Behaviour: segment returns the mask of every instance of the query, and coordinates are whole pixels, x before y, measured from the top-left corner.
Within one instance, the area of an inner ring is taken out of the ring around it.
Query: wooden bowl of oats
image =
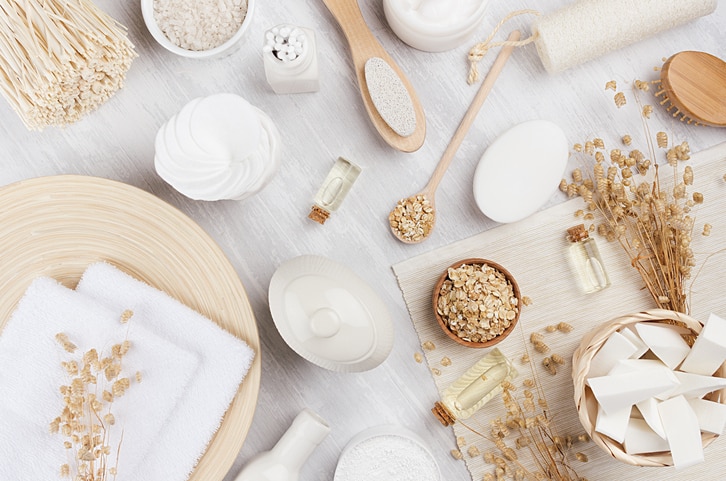
[[[485,348],[493,346],[503,340],[513,331],[520,316],[521,298],[519,287],[511,273],[497,263],[482,258],[469,258],[457,262],[448,267],[439,278],[435,285],[432,298],[434,315],[439,325],[447,336],[463,346],[475,348]]]

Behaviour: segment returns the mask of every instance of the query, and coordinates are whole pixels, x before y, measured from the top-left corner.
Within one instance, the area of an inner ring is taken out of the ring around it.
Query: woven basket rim
[[[676,321],[696,335],[700,333],[703,326],[701,322],[686,314],[664,309],[652,309],[619,316],[595,328],[585,335],[572,357],[572,372],[574,392],[574,398],[581,424],[594,443],[616,459],[635,466],[661,467],[674,465],[671,454],[667,452],[631,455],[625,452],[623,445],[607,436],[595,431],[595,423],[590,411],[598,404],[591,390],[585,383],[591,362],[594,356],[612,333],[640,322],[660,323],[671,326],[667,321]],[[711,399],[726,405],[726,388],[709,395]],[[702,441],[704,448],[718,438],[716,434],[702,433]],[[726,363],[714,374],[719,377],[726,377]]]

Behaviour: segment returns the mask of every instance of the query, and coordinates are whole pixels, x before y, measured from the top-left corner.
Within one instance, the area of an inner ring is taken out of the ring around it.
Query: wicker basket
[[[574,353],[572,361],[572,373],[574,385],[574,398],[581,423],[594,442],[613,457],[631,465],[655,467],[673,466],[672,454],[666,452],[631,455],[625,452],[622,444],[594,430],[597,416],[597,402],[590,388],[585,383],[592,359],[611,334],[624,328],[640,322],[648,322],[672,325],[675,329],[684,328],[692,334],[697,335],[703,327],[701,323],[687,315],[669,310],[655,309],[618,317],[588,333]],[[726,404],[726,388],[706,395],[705,399]],[[715,440],[719,436],[709,433],[701,433],[704,448]],[[726,363],[714,374],[719,377],[726,377]]]

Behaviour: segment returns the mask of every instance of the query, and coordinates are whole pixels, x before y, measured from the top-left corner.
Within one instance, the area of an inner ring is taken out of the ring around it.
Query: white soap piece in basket
[[[635,370],[619,374],[602,376],[588,379],[587,382],[590,386],[598,402],[607,413],[614,413],[619,410],[663,393],[670,392],[679,383],[673,372],[667,369],[652,368],[650,369]]]
[[[672,371],[663,362],[657,359],[625,359],[617,362],[608,373],[609,375],[623,374],[629,372],[647,369],[663,369],[668,371]]]
[[[625,440],[626,433],[631,415],[632,405],[611,413],[607,413],[600,405],[598,411],[595,430],[600,433],[605,435],[620,443]]]
[[[726,387],[726,378],[715,377],[677,371],[673,371],[680,384],[668,395],[672,397],[682,395],[688,398],[700,398],[709,393]]]
[[[701,332],[698,336],[692,348],[680,368],[681,370],[698,374],[711,375],[726,361],[726,320],[712,313]]]
[[[704,461],[704,455],[700,429],[697,416],[684,396],[676,396],[659,404],[659,411],[666,433],[674,465],[678,470]]]
[[[658,410],[659,400],[653,397],[635,404],[642,415],[644,420],[653,432],[654,432],[664,440],[666,439],[666,435]]]
[[[626,327],[620,331],[619,330],[620,334],[627,338],[630,342],[637,346],[637,350],[631,356],[631,358],[639,358],[645,354],[649,349],[649,348],[637,334],[637,333],[628,327]]]
[[[608,374],[613,367],[620,361],[632,357],[640,348],[632,343],[627,337],[616,331],[610,335],[602,346],[593,357],[590,366],[588,377],[596,377]]]
[[[721,403],[698,398],[689,398],[688,401],[695,413],[699,422],[700,429],[705,432],[712,433],[720,436],[726,427],[726,404]]]
[[[668,441],[655,432],[647,422],[642,419],[632,418],[629,422],[623,443],[626,453],[633,455],[634,454],[652,453],[657,452],[669,451],[670,447]]]
[[[641,338],[649,347],[651,351],[671,369],[676,369],[690,351],[690,347],[681,336],[679,333],[667,326],[641,322],[634,325],[638,334]]]

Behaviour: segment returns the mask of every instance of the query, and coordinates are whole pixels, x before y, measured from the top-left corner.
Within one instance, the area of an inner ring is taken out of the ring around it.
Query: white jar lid
[[[272,276],[268,293],[271,313],[280,334],[290,347],[305,359],[327,369],[344,372],[364,371],[374,368],[386,359],[392,348],[393,340],[393,327],[388,310],[376,293],[359,277],[345,266],[324,257],[307,255],[293,258],[283,263]]]

